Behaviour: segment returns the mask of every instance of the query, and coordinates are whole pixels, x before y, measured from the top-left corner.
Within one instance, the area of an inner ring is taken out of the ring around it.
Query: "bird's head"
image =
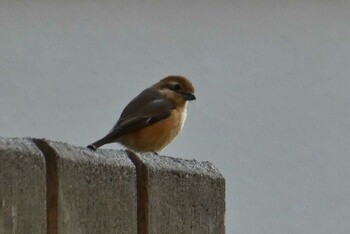
[[[155,88],[162,94],[166,97],[172,100],[179,105],[183,105],[188,101],[195,100],[196,98],[194,94],[194,88],[190,80],[182,76],[172,75],[164,78],[154,85],[152,86]]]

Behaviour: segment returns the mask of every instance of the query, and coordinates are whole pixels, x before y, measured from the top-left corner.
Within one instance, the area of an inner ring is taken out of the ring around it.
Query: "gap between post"
[[[136,168],[137,188],[137,233],[140,234],[149,234],[149,201],[148,178],[148,171],[145,164],[142,161],[137,154],[129,150],[126,150],[128,156],[131,161],[132,161]]]
[[[45,159],[46,169],[46,201],[47,223],[47,234],[58,234],[58,186],[59,182],[58,175],[58,158],[57,154],[53,148],[43,139],[32,139],[35,144],[43,154]]]

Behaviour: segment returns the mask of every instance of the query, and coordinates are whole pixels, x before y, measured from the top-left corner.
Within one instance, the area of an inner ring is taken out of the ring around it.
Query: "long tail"
[[[112,136],[108,135],[95,142],[87,146],[87,148],[89,148],[91,150],[95,150],[103,145],[114,142],[112,140],[111,142],[111,137]]]

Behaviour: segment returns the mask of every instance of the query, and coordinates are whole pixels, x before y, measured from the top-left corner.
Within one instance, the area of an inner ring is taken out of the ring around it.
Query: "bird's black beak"
[[[194,94],[190,93],[181,93],[185,100],[191,101],[192,100],[196,100],[196,98]]]

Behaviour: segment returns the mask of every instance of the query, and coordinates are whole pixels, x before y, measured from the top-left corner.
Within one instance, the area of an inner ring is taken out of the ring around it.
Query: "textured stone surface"
[[[0,138],[0,233],[34,233],[38,234],[42,233],[46,233],[46,173],[44,156],[29,138],[12,138]]]
[[[85,148],[79,148],[66,144],[45,140],[54,150],[57,154],[58,188],[58,233],[72,233],[76,234],[95,233],[102,233],[106,234],[111,233],[136,233],[137,227],[136,200],[136,174],[134,166],[127,156],[124,151],[106,150],[99,150],[93,152]]]
[[[169,157],[159,156],[151,154],[144,154],[139,156],[146,169],[149,198],[149,205],[148,209],[149,215],[148,233],[154,234],[193,233],[201,234],[206,233],[216,234],[225,233],[225,226],[224,222],[225,212],[225,180],[216,168],[210,162],[199,162],[195,160],[188,160]]]
[[[225,233],[225,180],[219,172],[211,163],[147,154],[138,155],[128,151],[103,150],[91,151],[85,148],[72,146],[67,144],[43,139],[10,139],[0,138],[0,233],[46,233],[55,234],[72,233],[76,234],[95,233],[124,233],[128,234],[137,233],[141,234],[206,233],[218,234]]]

